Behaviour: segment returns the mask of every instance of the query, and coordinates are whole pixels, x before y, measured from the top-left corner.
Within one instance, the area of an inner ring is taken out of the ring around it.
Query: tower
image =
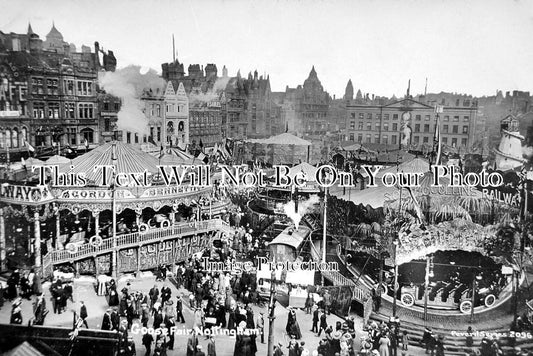
[[[509,115],[501,121],[501,140],[498,148],[494,150],[496,155],[495,160],[497,170],[506,171],[523,165],[525,161],[522,157],[522,142],[524,138],[520,133],[518,129],[519,125],[518,119],[514,115]]]
[[[175,92],[171,81],[168,81],[164,96],[165,107],[166,107],[163,131],[166,142],[166,146],[179,146],[189,144],[189,102],[182,82],[180,82],[177,92],[176,90]]]
[[[345,91],[344,100],[349,100],[347,101],[353,100],[354,90],[351,79],[350,79],[347,84]]]

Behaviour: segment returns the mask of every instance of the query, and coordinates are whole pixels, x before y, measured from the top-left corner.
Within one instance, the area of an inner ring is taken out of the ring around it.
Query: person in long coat
[[[196,334],[194,330],[193,330],[190,335],[187,342],[187,349],[186,356],[195,356],[197,349],[198,343],[198,339]]]
[[[101,329],[104,330],[112,330],[111,314],[112,310],[111,309],[107,309],[107,311],[105,312],[103,317]]]
[[[236,329],[236,312],[235,308],[232,307],[229,312],[228,323],[228,328],[229,330],[233,330]]]
[[[240,333],[238,333],[236,337],[234,352],[234,356],[255,356],[255,352],[253,350],[252,343],[252,339],[250,335],[244,335]],[[246,325],[242,325],[243,329]]]
[[[384,334],[383,334],[379,340],[379,350],[380,356],[389,356],[390,339],[388,337],[386,333]]]
[[[114,306],[118,306],[120,302],[119,299],[118,293],[116,289],[116,285],[115,284],[111,284],[110,286],[109,295],[108,305],[112,307]]]

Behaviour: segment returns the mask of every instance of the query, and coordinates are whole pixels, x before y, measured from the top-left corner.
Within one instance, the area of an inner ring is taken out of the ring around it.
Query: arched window
[[[27,129],[26,127],[22,127],[21,135],[22,134],[21,140],[22,146],[27,146],[27,140],[28,142],[27,133]]]
[[[80,131],[81,135],[82,133],[83,141],[84,145],[86,140],[88,144],[90,144],[94,143],[94,132],[92,129],[88,128],[85,128]]]
[[[13,148],[17,148],[19,147],[19,143],[18,138],[19,140],[18,129],[16,128],[12,130],[12,146]]]
[[[0,148],[4,148],[5,146],[5,137],[4,132],[1,132],[0,130]]]
[[[7,149],[12,147],[11,136],[11,132],[8,128],[5,132],[5,139]]]

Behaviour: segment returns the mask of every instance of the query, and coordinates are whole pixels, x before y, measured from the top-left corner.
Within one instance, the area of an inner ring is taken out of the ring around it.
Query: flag
[[[440,118],[438,114],[437,115],[437,120],[435,126],[434,140],[434,144],[433,151],[436,155],[434,165],[439,165],[440,163],[442,151],[442,139],[440,131]]]
[[[200,149],[204,150],[203,149],[204,146],[202,141],[200,138],[199,145]]]
[[[25,144],[27,147],[28,151],[33,152],[35,152],[35,148],[27,141],[25,139]]]
[[[201,151],[197,158],[205,163],[207,163],[209,161],[208,157],[203,153]]]

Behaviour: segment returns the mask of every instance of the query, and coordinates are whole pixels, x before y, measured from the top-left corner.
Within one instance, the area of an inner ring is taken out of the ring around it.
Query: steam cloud
[[[533,156],[533,147],[527,146],[523,146],[522,148],[522,152],[523,156],[527,158],[527,159],[531,159]]]
[[[283,208],[286,215],[291,219],[295,226],[295,229],[298,229],[300,221],[310,207],[319,202],[319,199],[317,195],[313,195],[310,199],[303,201],[298,201],[298,213],[295,212],[295,204],[292,200],[284,205]]]
[[[122,105],[118,115],[117,125],[119,130],[124,130],[138,133],[139,135],[148,134],[148,121],[143,112],[144,106],[140,99],[143,89],[150,89],[154,90],[159,89],[164,90],[166,84],[164,80],[160,78],[155,70],[151,69],[142,74],[140,66],[131,65],[113,72],[103,72],[99,74],[99,84],[106,92],[122,99]]]
[[[221,77],[216,80],[214,84],[212,89],[205,93],[197,93],[191,92],[190,96],[190,100],[192,103],[197,102],[209,103],[210,101],[218,100],[220,92],[226,89],[226,87],[231,77]]]

